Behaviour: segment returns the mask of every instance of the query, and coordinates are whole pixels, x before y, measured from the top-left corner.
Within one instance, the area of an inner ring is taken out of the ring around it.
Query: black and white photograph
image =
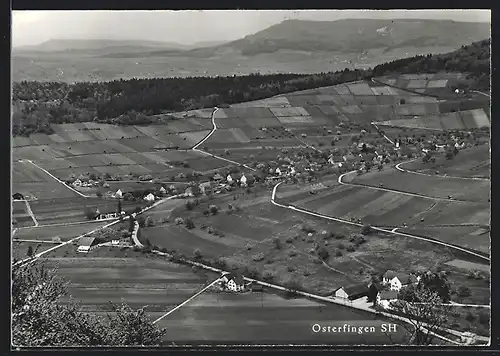
[[[11,350],[69,347],[140,347],[144,348],[298,346],[349,347],[412,346],[485,347],[490,345],[491,289],[491,174],[491,10],[378,10],[12,10],[11,21]]]

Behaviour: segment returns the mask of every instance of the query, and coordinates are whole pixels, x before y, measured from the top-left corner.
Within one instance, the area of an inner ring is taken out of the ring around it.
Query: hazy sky
[[[491,22],[490,10],[371,10],[367,11],[357,10],[272,10],[266,11],[258,10],[230,10],[196,11],[13,11],[12,22],[12,45],[17,46],[37,44],[50,39],[72,39],[83,38],[147,40],[155,40],[188,44],[201,41],[234,40],[256,32],[287,19],[297,19],[331,21],[346,18],[378,18],[387,19],[404,18],[447,19],[459,21]]]

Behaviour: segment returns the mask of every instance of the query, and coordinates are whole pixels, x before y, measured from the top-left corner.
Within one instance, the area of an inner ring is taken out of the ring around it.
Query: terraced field
[[[146,312],[166,312],[182,302],[198,291],[206,281],[206,277],[195,274],[187,267],[167,262],[163,259],[153,259],[136,255],[132,258],[127,257],[119,258],[93,257],[89,256],[77,258],[47,258],[48,266],[58,266],[57,274],[69,281],[69,292],[76,300],[80,302],[83,310],[91,312],[101,312],[109,311],[109,301],[120,303],[122,298],[134,309],[140,308],[147,305]]]
[[[473,202],[480,202],[487,203],[490,196],[490,181],[485,181],[467,180],[452,178],[445,178],[437,176],[418,175],[412,173],[400,172],[395,169],[387,169],[380,172],[370,172],[354,178],[353,183],[364,184],[374,186],[380,186],[381,183],[384,188],[425,195],[432,197],[447,198],[451,196],[452,198],[465,200]]]
[[[438,170],[440,175],[447,175],[457,177],[473,178],[477,177],[482,178],[489,178],[491,174],[490,144],[486,144],[460,151],[456,159],[448,160],[444,156],[438,156],[435,163],[430,162],[424,163],[420,159],[410,163],[402,164],[401,168],[427,174],[434,174]]]

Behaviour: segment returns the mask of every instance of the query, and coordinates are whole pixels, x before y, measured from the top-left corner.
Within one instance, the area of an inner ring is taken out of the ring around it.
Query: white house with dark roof
[[[391,270],[387,270],[384,274],[382,278],[382,285],[389,286],[390,290],[397,291],[402,290],[400,289],[409,285],[417,283],[421,279],[413,275],[403,273],[399,273]]]
[[[233,181],[233,179],[229,173],[226,178],[227,183],[231,184]]]
[[[226,289],[233,292],[241,292],[246,290],[247,285],[246,285],[244,280],[243,275],[236,273],[232,272],[234,273],[227,273],[222,276],[221,281],[225,289]]]
[[[88,236],[84,236],[79,240],[79,244],[80,244],[77,250],[77,252],[82,253],[87,253],[93,249],[97,245],[95,237]]]
[[[121,190],[119,189],[115,192],[114,197],[117,198],[122,198],[123,196],[123,194]]]
[[[244,187],[248,186],[247,185],[247,179],[245,175],[243,174],[240,179],[240,185]]]
[[[145,199],[146,201],[151,202],[155,200],[155,196],[151,193],[150,193],[144,197],[144,201]]]
[[[397,301],[398,291],[394,290],[382,290],[377,296],[377,305],[378,305],[386,309],[390,309],[391,307],[391,303]]]

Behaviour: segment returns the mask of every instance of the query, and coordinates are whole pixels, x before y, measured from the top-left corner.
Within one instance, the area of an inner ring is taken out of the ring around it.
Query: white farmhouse
[[[247,185],[247,179],[245,175],[244,176],[244,173],[240,179],[240,183],[242,187],[246,187]]]
[[[166,189],[162,186],[159,191],[160,191],[161,194],[165,194],[166,193]]]
[[[390,309],[391,307],[391,303],[397,301],[397,299],[398,291],[394,290],[382,290],[377,296],[377,304],[382,307],[386,309]]]
[[[150,193],[144,197],[144,201],[145,199],[146,201],[151,202],[155,200],[155,196],[151,193]]]
[[[277,175],[281,175],[282,172],[281,171],[279,167],[277,168],[276,168],[275,172]]]
[[[226,289],[233,292],[240,292],[244,291],[246,287],[243,276],[241,274],[233,273],[229,273],[222,276],[221,281]]]
[[[389,270],[383,275],[382,282],[383,285],[389,286],[390,290],[397,291],[401,290],[401,288],[405,287],[411,284],[417,283],[420,278],[415,276],[402,273],[398,273],[391,270]]]
[[[119,189],[115,192],[114,197],[117,198],[122,198],[123,196],[123,194],[121,190]]]
[[[226,177],[227,183],[231,184],[233,181],[233,180],[230,174],[228,174],[227,179]]]

